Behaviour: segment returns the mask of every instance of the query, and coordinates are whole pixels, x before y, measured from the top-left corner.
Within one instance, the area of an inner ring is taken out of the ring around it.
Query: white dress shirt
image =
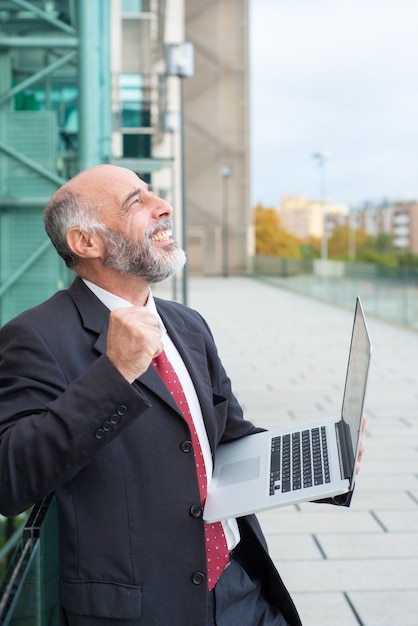
[[[160,328],[165,352],[175,371],[183,388],[191,413],[203,454],[208,484],[212,476],[213,468],[211,451],[200,405],[194,386],[188,371],[177,349],[170,338],[162,320],[158,313],[153,297],[150,290],[146,306],[147,309],[158,318]],[[84,283],[109,310],[112,311],[118,308],[134,306],[130,302],[103,289],[90,281],[83,279]],[[240,535],[236,519],[232,518],[222,522],[223,527],[229,550],[232,550],[238,543],[240,539]]]

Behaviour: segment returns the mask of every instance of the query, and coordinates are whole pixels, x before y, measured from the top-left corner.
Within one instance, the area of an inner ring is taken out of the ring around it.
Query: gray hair
[[[63,259],[69,268],[73,269],[77,266],[79,259],[72,251],[67,244],[66,235],[71,228],[77,227],[80,231],[89,232],[94,232],[103,231],[104,225],[97,220],[98,212],[98,208],[92,208],[87,202],[78,195],[68,190],[62,191],[53,196],[46,208],[44,214],[44,223],[45,229],[51,241],[58,253]]]

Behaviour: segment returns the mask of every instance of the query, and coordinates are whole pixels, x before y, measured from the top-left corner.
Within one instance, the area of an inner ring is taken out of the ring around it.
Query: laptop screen
[[[362,418],[366,387],[371,350],[371,343],[360,300],[357,297],[353,328],[342,408],[342,419],[347,433],[348,430],[351,440],[353,454],[353,463],[355,464],[357,457],[360,440],[359,436]],[[355,468],[353,466],[351,474],[353,477]]]

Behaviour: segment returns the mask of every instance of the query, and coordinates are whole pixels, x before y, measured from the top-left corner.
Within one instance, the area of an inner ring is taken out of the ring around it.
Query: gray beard
[[[152,232],[147,232],[144,243],[131,239],[112,230],[105,228],[100,230],[105,246],[104,255],[104,266],[122,273],[137,275],[150,283],[157,283],[180,271],[186,263],[186,253],[174,243],[163,249],[155,249],[149,241]],[[158,229],[170,228],[171,224],[160,224]]]

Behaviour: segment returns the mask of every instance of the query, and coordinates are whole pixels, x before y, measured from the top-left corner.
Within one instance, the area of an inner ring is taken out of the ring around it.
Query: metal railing
[[[5,577],[0,588],[0,626],[59,626],[58,571],[58,540],[55,499],[50,496],[34,506],[23,528],[21,538],[7,569]]]
[[[321,300],[344,306],[351,307],[356,296],[360,296],[368,314],[418,330],[418,268],[389,267],[365,263],[348,263],[337,261],[312,261],[266,257],[255,257],[253,270],[254,275],[280,287]]]

